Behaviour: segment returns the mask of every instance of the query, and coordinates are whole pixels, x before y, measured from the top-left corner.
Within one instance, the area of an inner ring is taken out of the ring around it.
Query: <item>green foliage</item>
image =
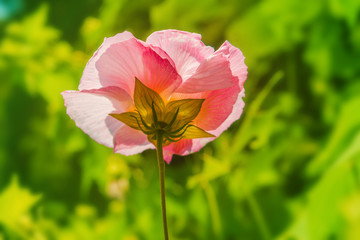
[[[2,20],[0,28],[0,179],[0,239],[131,239],[162,239],[162,228],[158,176],[154,150],[130,157],[113,154],[112,150],[98,144],[81,131],[66,114],[60,92],[77,88],[84,66],[104,38],[128,29],[142,39],[155,30],[173,28],[201,33],[206,44],[218,47],[226,39],[243,51],[249,68],[244,112],[240,120],[221,136],[198,153],[184,157],[175,156],[171,164],[166,167],[166,184],[170,238],[175,240],[196,239],[276,239],[283,240],[360,239],[360,97],[360,2],[355,0],[312,1],[308,0],[250,0],[146,1],[91,0],[85,9],[81,1],[64,1],[61,6],[55,1],[22,10],[21,14],[8,21]],[[63,11],[69,15],[60,16]]]
[[[18,224],[28,216],[26,215],[29,211],[36,203],[40,199],[40,195],[32,195],[27,189],[23,189],[19,187],[18,179],[15,177],[13,177],[8,187],[1,192],[0,199],[0,210],[1,212],[0,221],[6,228],[11,229],[16,229]]]

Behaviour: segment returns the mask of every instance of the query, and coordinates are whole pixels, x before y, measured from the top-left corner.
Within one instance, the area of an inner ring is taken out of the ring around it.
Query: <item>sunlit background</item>
[[[163,239],[157,166],[154,150],[130,157],[112,154],[112,150],[98,144],[81,131],[66,114],[60,92],[77,88],[85,64],[105,38],[127,29],[143,41],[152,31],[172,28],[200,33],[205,44],[218,48],[225,39],[243,51],[249,71],[246,87],[245,109],[241,119],[220,137],[197,153],[186,157],[175,156],[171,164],[166,167],[166,175],[169,231],[171,240],[205,239],[210,240],[321,240],[326,239],[353,240],[360,239],[360,1],[356,0],[153,0],[77,0],[47,1],[39,0],[0,0],[0,240],[15,239],[48,240],[90,240],[95,239],[154,240]]]

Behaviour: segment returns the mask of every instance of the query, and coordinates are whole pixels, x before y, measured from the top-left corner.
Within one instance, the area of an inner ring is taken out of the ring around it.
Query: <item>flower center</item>
[[[150,141],[155,141],[158,133],[163,137],[163,141],[164,145],[168,145],[172,142],[176,142],[183,138],[183,135],[186,131],[189,126],[191,121],[186,122],[175,128],[172,126],[176,124],[176,118],[178,117],[179,109],[178,107],[176,111],[169,122],[159,121],[159,117],[157,112],[155,109],[155,105],[153,101],[151,105],[152,121],[148,124],[144,119],[144,118],[139,111],[138,117],[140,118],[140,122],[136,116],[132,116],[136,121],[140,130],[147,135]]]
[[[148,140],[156,146],[157,136],[162,136],[163,145],[167,145],[182,139],[191,139],[198,138],[215,137],[213,135],[192,124],[192,122],[200,112],[204,99],[186,99],[176,100],[165,103],[162,98],[158,93],[144,85],[140,80],[135,79],[134,99],[135,111],[125,112],[119,114],[111,113],[110,115],[130,127],[141,131],[148,136]]]

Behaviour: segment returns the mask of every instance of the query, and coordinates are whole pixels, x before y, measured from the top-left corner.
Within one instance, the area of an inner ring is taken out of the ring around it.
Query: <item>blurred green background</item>
[[[244,52],[249,71],[246,87],[245,109],[241,119],[221,136],[198,153],[184,157],[175,156],[166,171],[169,232],[173,240],[201,239],[246,240],[285,240],[360,239],[360,1],[356,0],[163,0],[66,0],[58,1],[28,0],[0,0],[0,239],[64,240],[119,239],[130,240],[163,239],[157,166],[154,150],[130,157],[112,154],[112,150],[98,144],[81,131],[66,114],[60,92],[77,88],[85,64],[106,37],[128,30],[143,41],[153,31],[171,28],[201,33],[205,44],[218,48],[226,39]]]

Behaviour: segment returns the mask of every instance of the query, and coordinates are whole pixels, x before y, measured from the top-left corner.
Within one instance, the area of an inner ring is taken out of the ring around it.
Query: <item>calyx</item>
[[[119,114],[115,113],[109,114],[111,116],[122,122],[130,127],[141,131],[148,136],[148,140],[156,146],[156,140],[158,135],[161,135],[164,146],[183,139],[188,139],[214,137],[215,136],[194,125],[192,122],[200,112],[204,99],[184,99],[171,101],[166,104],[158,93],[144,85],[141,81],[136,78],[135,81],[134,99],[135,111],[125,112]]]

